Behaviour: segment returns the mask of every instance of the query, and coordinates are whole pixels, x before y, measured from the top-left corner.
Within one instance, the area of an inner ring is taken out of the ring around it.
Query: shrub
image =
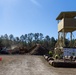
[[[49,56],[52,57],[53,55],[52,51],[49,51]]]
[[[55,58],[56,59],[60,58],[59,57],[56,53]]]

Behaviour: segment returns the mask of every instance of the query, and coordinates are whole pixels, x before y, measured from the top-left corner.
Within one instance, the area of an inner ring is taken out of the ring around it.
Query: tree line
[[[49,49],[53,49],[54,48],[57,41],[57,39],[56,41],[54,37],[50,37],[49,35],[44,36],[42,33],[28,33],[30,34],[26,34],[19,36],[21,37],[14,37],[14,35],[13,34],[7,35],[9,34],[1,35],[0,38],[0,46],[7,47],[11,47],[13,45],[17,45],[24,46],[28,48],[30,48],[34,45],[36,44],[40,44],[45,47]]]
[[[29,33],[27,34],[22,35],[19,37],[14,37],[14,35],[13,34],[7,35],[9,34],[1,35],[0,38],[0,47],[11,47],[13,45],[24,46],[28,48],[30,48],[35,45],[38,44],[40,44],[45,47],[49,49],[54,49],[56,44],[58,40],[53,37],[51,37],[48,35],[45,36],[41,33]],[[70,45],[70,40],[66,39],[65,38],[65,43],[66,47],[69,47]],[[74,39],[73,38],[72,43],[71,45],[75,47],[76,45],[76,39]]]

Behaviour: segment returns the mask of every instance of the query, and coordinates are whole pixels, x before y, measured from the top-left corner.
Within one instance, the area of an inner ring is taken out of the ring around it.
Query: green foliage
[[[56,54],[55,57],[55,59],[58,59],[59,57],[60,56]]]
[[[53,55],[52,51],[49,51],[49,52],[50,57],[54,56]]]
[[[19,38],[18,36],[16,37],[15,38],[13,34],[11,34],[8,36],[7,34],[3,35],[1,35],[0,40],[0,47],[2,45],[8,47],[12,45],[17,45],[17,44],[25,46],[29,48],[36,44],[40,44],[49,49],[53,49],[55,45],[57,40],[56,41],[54,37],[49,38],[51,37],[47,35],[44,37],[45,36],[41,33],[28,33],[30,34],[21,35]]]

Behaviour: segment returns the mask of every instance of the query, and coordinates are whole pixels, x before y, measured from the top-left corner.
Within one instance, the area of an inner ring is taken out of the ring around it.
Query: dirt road
[[[1,57],[4,59],[1,61],[0,62],[0,75],[76,75],[76,69],[74,68],[55,68],[51,66],[45,61],[43,57],[39,56],[35,56],[21,55],[16,55],[12,56],[0,56]]]

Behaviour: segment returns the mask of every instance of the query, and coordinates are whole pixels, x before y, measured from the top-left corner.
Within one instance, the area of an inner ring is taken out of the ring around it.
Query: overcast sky
[[[53,37],[57,38],[58,35],[57,32],[58,34],[57,29],[57,23],[56,18],[59,14],[60,12],[65,11],[76,11],[76,0],[0,0],[0,35],[9,34],[7,35],[12,34],[15,36],[19,36],[23,34],[27,34],[32,32],[33,33],[38,33],[36,32],[43,33],[45,37],[45,35],[49,35],[50,37],[54,36]]]

